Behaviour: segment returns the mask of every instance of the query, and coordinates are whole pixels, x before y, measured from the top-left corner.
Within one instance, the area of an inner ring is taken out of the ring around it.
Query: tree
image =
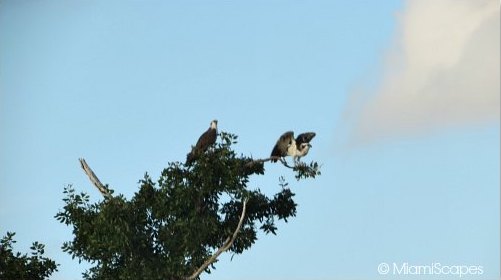
[[[169,163],[155,183],[147,173],[139,182],[141,186],[130,200],[121,195],[113,195],[113,190],[101,183],[85,161],[81,159],[82,167],[93,183],[103,195],[104,199],[96,203],[90,203],[87,193],[77,193],[71,185],[65,188],[64,208],[56,216],[57,220],[73,227],[74,240],[63,243],[62,250],[79,259],[91,262],[95,265],[83,275],[85,279],[197,279],[202,272],[210,273],[219,255],[225,250],[238,255],[255,244],[258,229],[268,233],[276,234],[277,228],[275,223],[278,219],[286,221],[296,215],[296,204],[293,199],[294,194],[282,177],[279,182],[280,190],[270,198],[259,190],[248,187],[251,175],[264,175],[264,163],[272,158],[258,160],[242,155],[238,156],[230,147],[236,143],[237,136],[222,132],[218,142],[191,164],[176,162]],[[298,180],[320,175],[318,164],[313,162],[308,165],[302,163],[292,167],[281,161],[294,171]]]
[[[13,250],[13,243],[17,242],[13,238],[15,233],[8,232],[0,241],[0,279],[38,280],[48,279],[49,276],[55,271],[57,271],[57,264],[52,260],[46,257],[43,257],[44,253],[44,245],[37,242],[34,242],[30,248],[32,251],[30,258],[27,254],[21,254],[20,252],[14,253]]]

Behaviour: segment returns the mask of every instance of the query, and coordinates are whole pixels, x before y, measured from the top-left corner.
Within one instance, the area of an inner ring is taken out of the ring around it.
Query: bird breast
[[[304,145],[300,148],[302,149],[298,149],[296,155],[300,157],[302,157],[308,154],[310,147],[310,145]]]
[[[287,155],[290,156],[295,156],[297,153],[297,149],[296,144],[294,139],[293,138],[287,149]]]

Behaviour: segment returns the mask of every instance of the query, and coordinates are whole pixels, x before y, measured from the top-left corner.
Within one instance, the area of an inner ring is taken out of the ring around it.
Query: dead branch
[[[192,275],[186,278],[186,280],[191,280],[195,279],[210,265],[216,261],[219,256],[220,255],[231,247],[235,240],[242,226],[246,211],[246,206],[248,201],[247,197],[243,202],[243,207],[239,222],[232,236],[228,237],[220,248],[210,257],[205,261],[203,265],[198,268]]]
[[[104,197],[109,198],[113,197],[112,196],[109,190],[103,185],[89,166],[83,158],[80,158],[79,160],[82,168],[89,178],[92,183]]]

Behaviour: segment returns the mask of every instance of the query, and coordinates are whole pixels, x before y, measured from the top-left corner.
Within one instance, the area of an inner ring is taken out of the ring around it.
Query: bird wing
[[[302,143],[308,143],[315,137],[316,133],[312,132],[306,132],[298,135],[295,141],[296,142],[296,146],[299,148]]]
[[[198,140],[195,146],[195,149],[202,152],[206,150],[210,146],[216,142],[217,137],[217,133],[216,129],[209,128],[209,129],[202,134]]]
[[[212,145],[216,142],[217,138],[217,129],[211,127],[201,135],[198,140],[195,146],[192,146],[192,148],[191,152],[187,154],[186,164],[190,164],[195,160]]]
[[[286,156],[288,148],[291,144],[294,139],[294,134],[292,131],[288,131],[283,134],[280,137],[277,141],[272,151],[271,156],[280,157]],[[276,161],[275,159],[274,162]]]

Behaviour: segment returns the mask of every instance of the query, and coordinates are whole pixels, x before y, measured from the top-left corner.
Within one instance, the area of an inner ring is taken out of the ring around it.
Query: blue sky
[[[308,159],[322,163],[322,177],[297,183],[290,171],[278,165],[266,164],[267,175],[250,183],[270,193],[278,191],[278,177],[283,174],[296,194],[299,215],[287,224],[280,224],[277,236],[261,235],[251,250],[232,259],[224,254],[213,273],[201,279],[399,279],[394,275],[379,276],[377,268],[381,262],[423,265],[435,262],[450,265],[481,265],[485,273],[472,279],[497,279],[500,271],[499,117],[499,90],[499,59],[494,59],[497,87],[473,91],[491,81],[461,79],[466,63],[488,64],[469,58],[483,57],[481,46],[470,43],[487,37],[489,12],[474,18],[461,30],[467,30],[445,54],[421,52],[428,45],[426,39],[406,46],[408,36],[419,33],[412,28],[414,16],[422,10],[415,1],[387,1],[71,1],[0,1],[0,232],[16,231],[17,250],[27,252],[32,240],[47,244],[47,254],[62,265],[52,279],[79,279],[87,267],[59,250],[63,242],[71,239],[71,230],[52,218],[62,208],[63,188],[70,183],[96,200],[101,198],[80,169],[77,158],[84,157],[103,182],[129,197],[137,190],[137,182],[147,171],[154,179],[170,161],[184,160],[188,150],[213,119],[218,118],[220,129],[239,135],[238,152],[266,158],[279,135],[286,130],[317,132]],[[419,91],[411,100],[386,90],[388,83],[398,89],[408,89],[391,75],[400,72],[413,87],[431,89],[422,103]],[[415,78],[417,68],[439,80],[427,83]],[[429,63],[413,67],[413,53],[429,58]],[[456,92],[446,81],[464,81],[465,92]],[[442,24],[444,34],[457,34]],[[499,35],[497,31],[497,52],[491,55],[499,57]],[[452,16],[455,9],[442,9]],[[446,57],[457,49],[457,57]],[[423,275],[416,279],[437,279]],[[442,279],[458,279],[450,274]],[[442,0],[444,8],[449,0]]]

